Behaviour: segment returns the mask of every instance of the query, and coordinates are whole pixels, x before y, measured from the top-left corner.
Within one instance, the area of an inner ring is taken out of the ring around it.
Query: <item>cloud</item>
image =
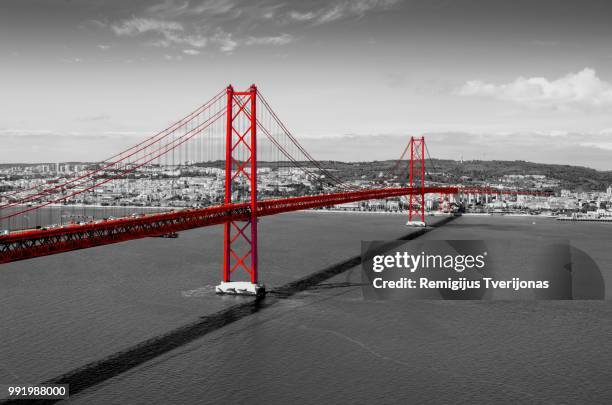
[[[209,40],[208,38],[200,34],[194,34],[192,35],[167,35],[165,40],[169,43],[183,44],[198,48],[204,48],[207,44]]]
[[[81,29],[105,29],[108,27],[108,23],[106,21],[91,19],[93,20],[87,20],[82,22],[77,26]]]
[[[232,38],[232,34],[226,32],[221,29],[218,29],[215,34],[211,37],[211,41],[217,44],[222,52],[227,53],[232,53],[234,49],[238,46],[238,42],[237,42]]]
[[[197,2],[170,0],[164,0],[163,2],[152,6],[147,9],[148,12],[153,14],[162,15],[166,17],[174,18],[187,15],[199,15],[203,14],[212,15],[222,15],[230,12],[235,8],[235,4],[233,0],[208,0]]]
[[[228,13],[234,9],[235,5],[234,1],[230,0],[207,0],[191,8],[192,12],[198,14],[221,15]]]
[[[67,58],[61,58],[62,61],[68,63],[79,63],[83,62],[83,59],[78,57],[71,57]]]
[[[582,109],[599,109],[603,107],[612,105],[612,84],[599,78],[594,69],[586,68],[576,73],[570,73],[553,81],[543,77],[536,77],[526,78],[521,76],[509,83],[503,84],[486,83],[480,80],[467,81],[456,93],[462,96],[476,96],[492,98],[512,102],[530,107],[566,110],[575,108]]]
[[[374,9],[387,9],[393,6],[399,2],[399,0],[359,0],[355,1],[349,1],[351,11],[356,14],[362,14]]]
[[[350,17],[360,18],[370,11],[387,9],[401,0],[315,0],[310,3],[309,9],[293,9],[294,3],[266,0],[254,2],[239,2],[235,0],[201,0],[197,1],[179,0],[163,0],[162,2],[142,8],[134,17],[103,24],[118,37],[143,37],[146,45],[164,48],[173,48],[180,53],[183,48],[198,50],[210,45],[227,54],[233,53],[239,46],[264,45],[277,46],[289,44],[295,40],[291,34],[274,31],[280,26],[286,26],[290,23],[307,23],[313,25],[324,24]]]
[[[199,55],[200,53],[200,51],[193,49],[185,49],[184,48],[183,53],[192,56]]]
[[[101,121],[106,121],[110,119],[110,116],[107,114],[96,114],[98,115],[93,115],[81,117],[80,116],[77,120],[82,122]]]
[[[52,134],[56,133],[52,130],[46,129],[33,129],[11,128],[4,128],[0,130],[0,136],[16,136],[39,135],[43,135]]]
[[[173,44],[186,45],[197,48],[202,48],[206,46],[208,42],[208,38],[198,33],[190,34],[184,34],[185,28],[181,23],[174,21],[168,21],[150,18],[143,18],[133,17],[133,18],[116,23],[110,26],[113,32],[118,36],[135,36],[143,34],[150,33],[161,35],[162,38],[149,42],[149,45],[160,47],[168,47]]]
[[[338,20],[344,17],[346,10],[344,5],[337,4],[333,8],[329,9],[317,18],[316,23],[323,24]]]
[[[316,25],[327,24],[342,19],[352,17],[362,17],[368,12],[376,10],[386,10],[397,4],[401,0],[343,0],[332,2],[330,4],[314,10],[301,11],[293,10],[287,13],[288,20],[299,22],[310,22]]]
[[[296,21],[309,21],[313,20],[316,16],[316,14],[315,13],[311,11],[302,13],[297,11],[292,11],[288,13],[289,18]]]
[[[112,24],[111,28],[116,35],[121,36],[131,36],[148,32],[156,32],[165,35],[170,34],[174,35],[177,31],[181,31],[185,30],[180,22],[157,20],[158,19],[142,18],[137,18],[135,17],[128,20],[124,20],[118,24]]]
[[[292,35],[286,34],[281,34],[276,36],[256,37],[251,36],[246,39],[245,44],[248,45],[267,45],[280,46],[285,45],[291,43],[294,39]]]
[[[174,56],[172,55],[164,54],[163,57],[165,60],[170,61],[177,60],[175,61],[180,61],[183,59],[182,55],[178,55]]]
[[[166,0],[161,3],[156,4],[148,8],[148,11],[155,14],[162,14],[169,15],[173,17],[179,16],[185,13],[189,8],[189,1],[182,1],[178,2],[173,0]]]
[[[98,48],[104,51],[105,51],[111,48],[111,46],[110,45],[100,44],[96,46],[98,47]]]
[[[609,151],[612,150],[612,142],[604,143],[585,142],[581,142],[577,144],[583,147],[600,149]]]

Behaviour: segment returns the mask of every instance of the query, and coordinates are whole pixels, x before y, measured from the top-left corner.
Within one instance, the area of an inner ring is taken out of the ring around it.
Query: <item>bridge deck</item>
[[[164,213],[94,222],[80,225],[76,224],[50,229],[39,229],[16,232],[6,235],[0,236],[0,263],[5,263],[59,253],[170,233],[201,227],[220,224],[228,221],[245,220],[250,218],[250,202],[245,202],[195,209],[189,209]],[[358,191],[270,200],[258,201],[258,217],[288,212],[336,205],[351,202],[408,195],[419,190],[402,187]],[[458,193],[457,187],[425,187],[425,193]]]

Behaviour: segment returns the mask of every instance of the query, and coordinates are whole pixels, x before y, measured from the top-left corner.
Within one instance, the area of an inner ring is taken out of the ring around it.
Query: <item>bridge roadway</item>
[[[83,224],[74,224],[56,228],[24,230],[0,236],[0,263],[5,263],[76,250],[142,238],[162,235],[207,226],[220,224],[232,220],[246,220],[250,218],[250,202],[228,204],[195,209],[189,209],[141,216],[99,221]],[[399,187],[367,190],[258,201],[257,216],[265,216],[307,209],[331,206],[351,202],[400,196],[421,191],[416,188]],[[460,190],[456,187],[425,187],[425,193],[438,193],[455,194]]]

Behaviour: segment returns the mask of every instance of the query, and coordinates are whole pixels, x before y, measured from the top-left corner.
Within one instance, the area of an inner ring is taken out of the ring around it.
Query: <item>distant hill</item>
[[[580,191],[603,190],[612,185],[612,171],[600,171],[590,168],[580,166],[545,164],[523,161],[506,161],[496,160],[492,161],[474,160],[461,162],[453,160],[432,159],[426,162],[426,168],[432,180],[442,180],[452,182],[460,182],[463,176],[471,179],[475,182],[496,182],[505,175],[543,175],[550,179],[560,180],[560,188],[565,188]],[[363,177],[374,180],[380,172],[387,172],[395,165],[395,161],[387,160],[388,161],[356,162],[351,163],[327,161],[321,162],[326,168],[339,171],[340,177],[344,179],[354,179]],[[406,176],[407,168],[407,163],[403,162],[393,173]]]

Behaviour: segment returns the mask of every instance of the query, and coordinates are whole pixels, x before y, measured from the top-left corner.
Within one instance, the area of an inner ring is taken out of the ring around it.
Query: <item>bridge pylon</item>
[[[258,213],[257,188],[257,115],[256,111],[257,99],[257,88],[253,84],[247,91],[237,92],[231,85],[227,87],[225,179],[225,204],[230,205],[235,203],[248,201],[248,219],[243,221],[229,221],[224,223],[222,281],[214,290],[220,294],[249,295],[265,295],[265,287],[258,283],[257,229]],[[237,272],[243,273],[242,277],[233,278]]]
[[[426,226],[425,219],[425,140],[423,136],[419,138],[412,136],[409,145],[410,150],[409,173],[409,181],[408,186],[411,190],[409,195],[408,218],[407,226],[418,226],[422,227]]]

